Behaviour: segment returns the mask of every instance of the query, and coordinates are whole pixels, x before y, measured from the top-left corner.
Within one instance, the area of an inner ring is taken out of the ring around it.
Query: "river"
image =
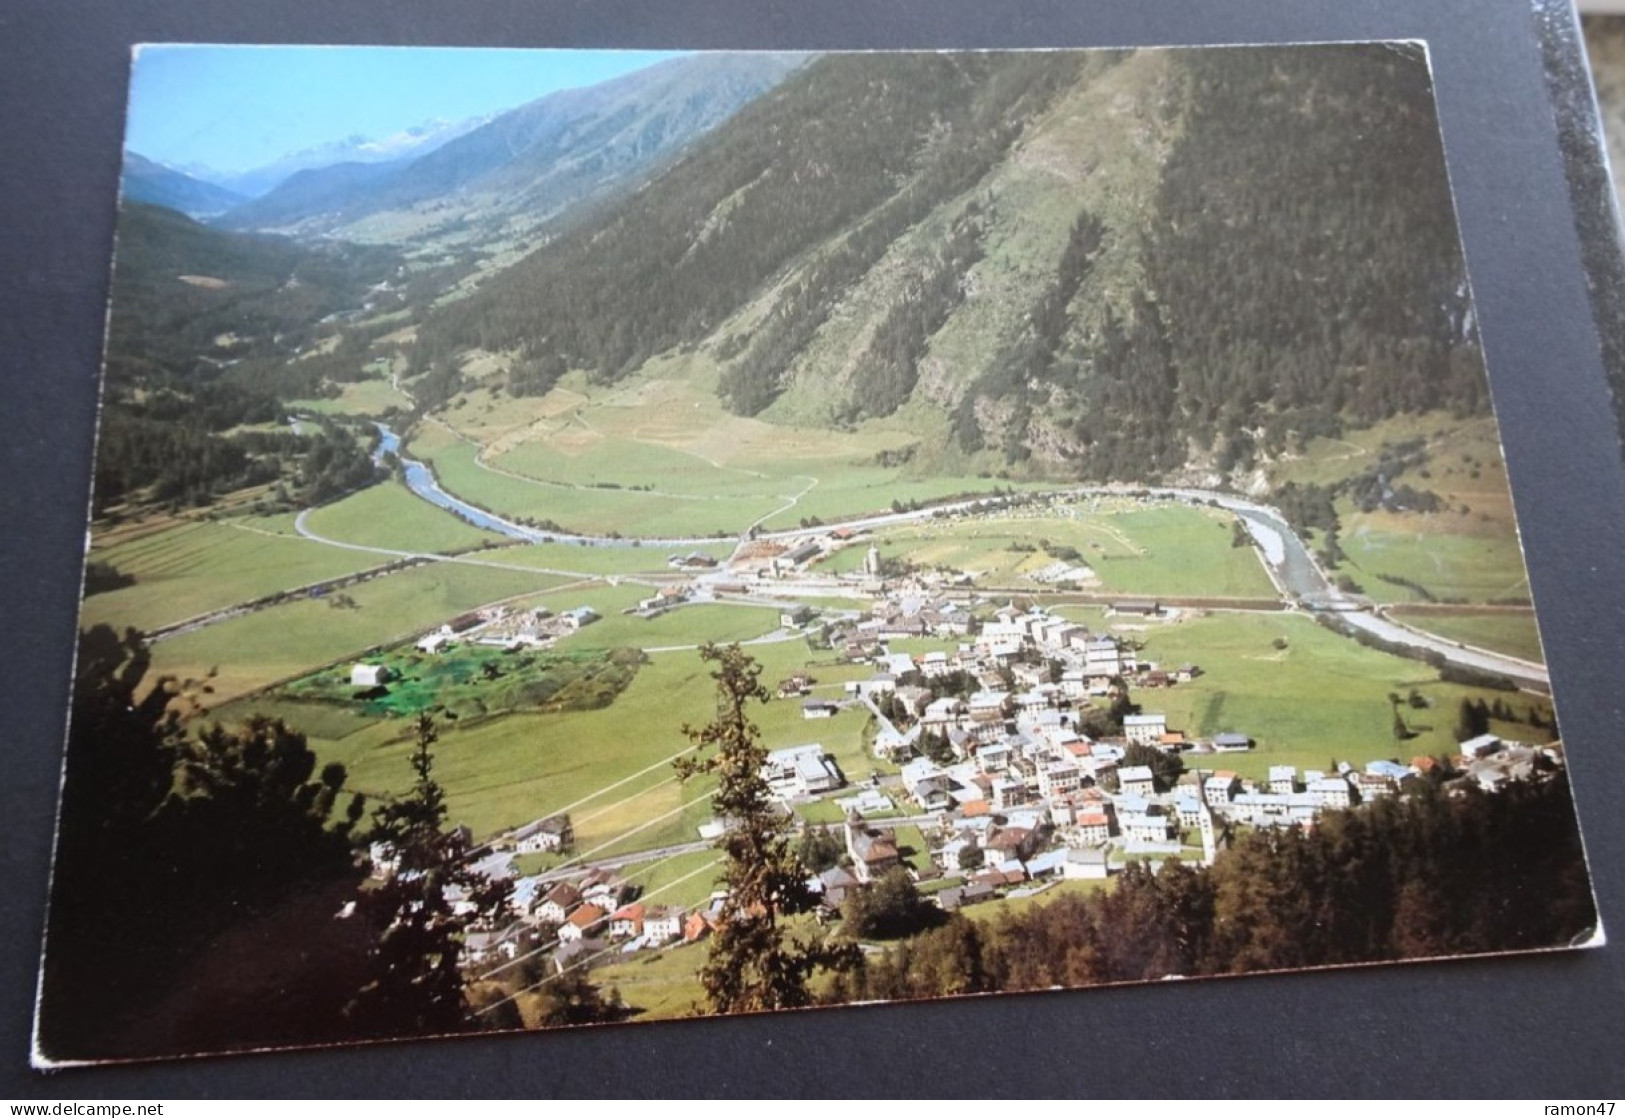
[[[690,546],[717,541],[713,538],[626,538],[611,536],[593,536],[537,529],[498,516],[454,496],[443,489],[427,464],[400,455],[400,437],[383,423],[374,423],[380,435],[380,443],[374,454],[374,462],[380,464],[385,453],[394,455],[400,463],[406,486],[421,498],[477,527],[514,539],[530,542],[556,542],[594,547],[625,548],[644,546]]]
[[[1178,488],[1149,488],[1138,490],[1151,496],[1211,505],[1236,513],[1261,549],[1268,569],[1282,594],[1301,607],[1336,610],[1347,624],[1390,642],[1435,651],[1454,663],[1503,674],[1524,683],[1547,685],[1549,677],[1544,666],[1457,644],[1402,626],[1372,611],[1365,601],[1342,592],[1327,579],[1300,538],[1275,508],[1242,498],[1209,490]],[[407,486],[413,493],[475,526],[513,539],[531,542],[557,542],[605,548],[688,546],[717,541],[713,538],[668,539],[597,536],[542,531],[497,516],[445,492],[427,465],[400,455],[398,434],[379,422],[380,443],[374,461],[390,452],[400,461]],[[968,510],[984,504],[983,498],[909,512],[884,514],[844,522],[848,528],[871,528],[931,517],[946,510]],[[1116,487],[1081,487],[1065,491],[1075,496],[1126,492]],[[805,529],[764,534],[769,537],[799,534]]]

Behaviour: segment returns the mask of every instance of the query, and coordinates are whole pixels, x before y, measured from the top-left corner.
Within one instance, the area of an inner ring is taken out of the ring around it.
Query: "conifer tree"
[[[465,934],[475,925],[496,919],[504,907],[510,887],[506,881],[496,882],[469,868],[469,838],[461,828],[446,830],[448,811],[443,790],[434,778],[432,748],[439,738],[430,714],[420,714],[411,764],[417,777],[410,793],[380,807],[375,815],[372,839],[389,847],[396,864],[385,883],[363,897],[366,914],[379,930],[371,961],[371,978],[349,1006],[349,1017],[367,1035],[406,1035],[460,1031],[472,1024],[460,964]]]
[[[842,970],[858,963],[855,945],[791,941],[781,923],[783,917],[812,908],[814,901],[805,872],[790,847],[787,819],[776,810],[763,770],[766,756],[746,709],[751,702],[766,702],[769,694],[760,681],[761,667],[737,646],[707,645],[700,650],[701,659],[716,665],[717,711],[714,720],[701,728],[685,726],[684,733],[696,744],[696,755],[679,759],[674,765],[681,780],[710,773],[720,778],[712,809],[727,825],[719,844],[726,856],[726,895],[701,978],[712,1013],[765,1011],[811,1005],[808,980],[818,968]]]

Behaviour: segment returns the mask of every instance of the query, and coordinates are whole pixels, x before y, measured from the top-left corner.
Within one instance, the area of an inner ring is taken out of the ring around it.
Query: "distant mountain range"
[[[358,134],[286,155],[264,166],[237,174],[191,173],[249,198],[257,198],[267,193],[299,172],[344,163],[403,163],[425,155],[487,122],[490,117],[477,117],[455,122],[434,120],[411,127],[379,140]]]
[[[216,223],[230,229],[271,229],[328,233],[375,213],[433,205],[455,217],[478,204],[488,216],[514,212],[541,218],[639,174],[726,119],[804,62],[806,56],[789,54],[699,55],[672,60],[592,87],[559,92],[500,115],[424,153],[386,163],[365,163],[352,159],[297,171],[268,193],[234,208]]]

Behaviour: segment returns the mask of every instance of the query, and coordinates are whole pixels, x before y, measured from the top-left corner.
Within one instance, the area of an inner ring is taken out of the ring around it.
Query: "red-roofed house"
[[[575,887],[568,883],[560,883],[550,890],[546,898],[535,910],[536,917],[547,923],[562,925],[581,902],[581,895]]]
[[[615,938],[628,938],[642,935],[645,912],[645,906],[640,902],[635,902],[619,909],[610,917],[609,934]]]
[[[696,942],[708,935],[713,927],[705,912],[696,911],[689,915],[683,925],[683,938],[685,942],[690,943]]]
[[[604,920],[605,911],[595,905],[587,904],[576,909],[559,929],[558,938],[563,943],[575,942],[585,938],[588,933]]]

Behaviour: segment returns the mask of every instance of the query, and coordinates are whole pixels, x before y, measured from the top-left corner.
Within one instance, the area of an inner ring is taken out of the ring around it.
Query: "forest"
[[[788,333],[753,343],[763,373],[735,375],[753,386],[722,389],[736,411],[757,410],[782,362],[842,291],[878,259],[892,241],[933,206],[972,185],[1015,142],[1025,121],[1080,72],[1107,64],[1106,56],[1038,55],[837,55],[820,59],[738,113],[728,125],[700,141],[653,185],[532,255],[470,299],[427,321],[424,337],[458,346],[554,354],[608,382],[653,354],[705,338],[785,266],[809,251],[819,255],[813,274],[774,315]]]
[[[333,243],[312,248],[281,237],[221,233],[168,210],[136,203],[122,209],[107,350],[103,411],[97,457],[95,497],[98,514],[140,492],[159,504],[197,506],[229,491],[287,480],[293,498],[310,505],[374,479],[363,446],[340,426],[325,422],[314,435],[234,431],[245,426],[282,425],[286,400],[332,393],[336,383],[361,379],[375,328],[366,331],[338,326],[336,317],[370,299],[388,298],[370,289],[388,281],[400,265],[395,250]]]

